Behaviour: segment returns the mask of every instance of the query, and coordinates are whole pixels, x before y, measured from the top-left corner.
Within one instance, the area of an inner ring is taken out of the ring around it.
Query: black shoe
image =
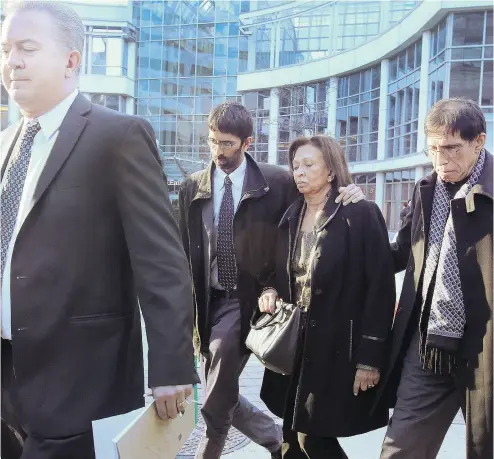
[[[271,458],[274,459],[282,459],[282,452],[281,448],[275,452],[271,453]]]

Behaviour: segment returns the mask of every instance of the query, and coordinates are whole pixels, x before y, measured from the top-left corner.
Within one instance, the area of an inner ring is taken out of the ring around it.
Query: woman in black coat
[[[334,202],[339,188],[352,182],[341,146],[327,135],[309,138],[298,138],[289,149],[289,163],[301,196],[288,208],[279,225],[277,264],[273,287],[265,290],[258,301],[261,312],[273,312],[278,298],[302,308],[302,324],[295,370],[291,376],[283,376],[266,370],[260,395],[270,410],[284,419],[282,452],[284,459],[347,458],[336,437],[356,435],[385,426],[388,420],[387,407],[375,407],[375,389],[388,354],[387,338],[392,324],[395,299],[394,270],[386,226],[380,210],[374,202],[362,201],[345,207]]]

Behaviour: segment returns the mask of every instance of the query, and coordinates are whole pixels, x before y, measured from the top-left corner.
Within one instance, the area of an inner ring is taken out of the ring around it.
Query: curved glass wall
[[[85,44],[81,66],[81,73],[86,74],[112,76],[127,76],[128,72],[128,52],[129,42],[136,42],[136,32],[132,26],[128,25],[124,27],[120,26],[87,26],[86,31]]]
[[[387,226],[390,231],[398,231],[400,227],[400,213],[406,203],[412,198],[415,185],[415,169],[405,169],[392,172],[385,172],[385,179],[384,202],[383,213]]]
[[[253,118],[254,124],[253,143],[249,149],[249,153],[258,161],[264,162],[268,162],[268,148],[269,134],[270,112],[270,90],[264,91],[255,91],[244,94],[244,104],[251,113]]]
[[[336,119],[336,135],[345,150],[349,162],[366,161],[377,159],[377,149],[379,118],[380,72],[380,66],[376,66],[354,74],[340,78],[338,84]]]
[[[375,201],[376,197],[376,173],[371,173],[369,174],[356,174],[352,175],[352,179],[354,183],[358,185],[362,190],[367,200]]]
[[[146,117],[154,127],[162,150],[166,155],[209,160],[210,154],[207,144],[207,131],[206,119],[213,106],[226,101],[240,101],[236,88],[236,76],[247,66],[247,38],[241,35],[239,29],[239,17],[245,2],[182,1],[167,0],[158,2],[152,1],[134,2],[134,18],[139,27],[138,55],[137,114]]]
[[[406,49],[397,56],[390,60],[389,67],[388,104],[386,157],[390,158],[415,153],[417,149],[417,140],[420,86],[420,73],[422,46],[421,40]]]
[[[421,2],[418,1],[327,1],[314,0],[305,2],[294,2],[286,4],[284,8],[271,8],[264,14],[260,11],[254,16],[248,14],[241,16],[241,31],[246,34],[251,42],[249,53],[256,54],[249,59],[250,64],[246,70],[250,72],[265,69],[297,64],[330,56],[360,46],[391,27],[401,20]],[[268,2],[265,7],[280,6],[278,2]]]
[[[429,107],[439,100],[445,97],[445,92],[447,69],[446,62],[446,45],[447,19],[445,19],[436,27],[431,32],[430,50],[429,73]]]
[[[449,97],[466,97],[479,103],[486,113],[492,113],[493,104],[493,12],[481,12],[468,13],[454,13],[453,17],[452,44],[451,42]]]
[[[300,136],[310,136],[327,133],[328,117],[327,119],[328,108],[326,104],[327,86],[327,82],[323,81],[302,86],[297,86],[286,88],[281,88],[279,94],[279,104],[278,123],[279,131],[278,154],[278,164],[284,165],[288,165],[288,149],[291,142]]]

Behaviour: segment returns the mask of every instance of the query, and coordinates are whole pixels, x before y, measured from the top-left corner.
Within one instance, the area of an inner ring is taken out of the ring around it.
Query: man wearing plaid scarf
[[[406,270],[400,302],[395,319],[392,349],[389,365],[380,389],[383,395],[392,393],[396,398],[393,415],[383,444],[381,459],[433,459],[438,455],[443,439],[460,408],[466,421],[467,459],[493,459],[492,412],[492,360],[493,230],[493,157],[485,149],[486,123],[482,110],[475,102],[463,98],[437,101],[426,117],[427,153],[434,165],[434,173],[416,183],[410,210],[393,246],[396,271]]]

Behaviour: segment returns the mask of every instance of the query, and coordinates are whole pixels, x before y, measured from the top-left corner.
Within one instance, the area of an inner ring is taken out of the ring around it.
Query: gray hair
[[[37,0],[22,0],[9,3],[6,9],[6,15],[11,15],[18,12],[25,12],[29,11],[44,12],[51,16],[58,30],[61,43],[70,51],[78,51],[82,57],[85,37],[85,27],[82,21],[78,15],[73,9],[66,5],[57,1]]]

